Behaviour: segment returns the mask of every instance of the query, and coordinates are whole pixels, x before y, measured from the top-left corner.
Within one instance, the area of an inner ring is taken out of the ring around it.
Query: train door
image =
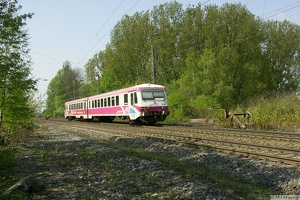
[[[86,115],[86,119],[89,119],[89,115],[90,103],[89,99],[87,99],[85,103],[85,109]]]
[[[136,111],[135,107],[133,105],[137,103],[137,93],[136,91],[134,92],[130,92],[129,96],[130,96],[128,104],[130,107],[130,111],[129,116],[130,114],[130,119],[134,119],[138,118],[138,113]]]
[[[84,114],[84,118],[88,118],[88,112],[87,105],[87,101],[84,101],[83,104]]]
[[[65,104],[64,118],[67,118],[69,110],[69,105]],[[0,112],[1,112],[1,111],[0,110]]]

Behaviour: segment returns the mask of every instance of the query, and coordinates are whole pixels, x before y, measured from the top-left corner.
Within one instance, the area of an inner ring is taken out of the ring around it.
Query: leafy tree
[[[225,4],[220,7],[213,5],[204,6],[200,4],[196,6],[189,6],[184,10],[182,5],[177,2],[171,2],[156,6],[152,10],[135,14],[131,16],[125,15],[116,25],[111,34],[111,40],[104,51],[98,52],[86,65],[87,82],[81,90],[89,91],[91,95],[95,94],[97,82],[95,76],[97,71],[101,72],[101,92],[109,91],[143,82],[151,82],[152,62],[151,47],[155,46],[156,70],[156,83],[166,85],[168,89],[170,108],[176,118],[183,118],[187,113],[187,109],[205,107],[217,107],[228,108],[247,103],[249,99],[269,92],[274,93],[286,91],[295,91],[300,86],[299,51],[299,27],[288,22],[264,21],[255,17],[243,4]]]
[[[46,103],[47,109],[45,113],[46,116],[52,116],[59,117],[63,116],[64,110],[64,103],[67,101],[73,100],[79,97],[79,96],[78,92],[83,80],[80,72],[78,69],[77,71],[71,68],[71,65],[69,61],[66,61],[63,65],[62,69],[59,70],[57,74],[50,82],[47,91],[48,98]]]
[[[161,84],[168,83],[175,80],[179,78],[182,71],[181,67],[185,60],[182,58],[180,46],[180,35],[182,24],[183,6],[177,2],[173,2],[171,3],[167,3],[154,7],[151,13],[152,20],[154,25],[152,35],[152,41],[155,46],[157,50],[157,66],[158,80]]]
[[[87,95],[85,96],[97,94],[101,91],[100,86],[100,80],[102,72],[102,66],[100,60],[100,55],[96,54],[95,53],[94,57],[89,60],[87,64],[85,64],[85,70],[87,82],[88,87],[88,89],[86,85],[84,88],[86,89],[80,89],[81,92],[82,90],[82,94],[83,94]],[[90,91],[87,93],[83,91],[85,91]]]
[[[132,85],[137,83],[146,82],[150,82],[150,73],[151,68],[149,68],[151,56],[151,45],[147,42],[149,42],[149,32],[151,26],[149,22],[149,13],[147,12],[142,14],[136,13],[131,17],[125,15],[119,23],[115,27],[112,33],[112,38],[111,43],[106,51],[109,55],[109,58],[105,60],[107,62],[104,66],[103,75],[107,75],[112,79],[111,82],[117,82],[119,86],[123,87],[125,85]]]
[[[35,88],[36,80],[30,78],[31,74],[30,67],[31,62],[28,56],[29,49],[28,48],[28,33],[22,28],[26,25],[25,21],[33,16],[33,14],[25,14],[19,15],[21,7],[16,4],[19,3],[15,0],[4,0],[0,2],[0,114],[0,128],[10,128],[10,130],[18,129],[23,126],[28,126],[33,116],[34,111],[29,107],[28,102],[30,95],[30,91]]]
[[[216,86],[214,89],[214,95],[224,107],[237,104],[242,102],[246,99],[259,93],[262,89],[258,87],[262,80],[258,69],[262,66],[261,62],[261,53],[260,46],[262,39],[260,28],[260,25],[255,18],[245,7],[240,4],[225,4],[219,8],[215,6],[207,6],[205,9],[207,14],[204,20],[205,27],[204,30],[206,36],[205,43],[205,47],[210,49],[215,52],[216,62],[218,69],[213,72],[215,78],[212,84]]]
[[[299,89],[300,81],[300,61],[299,63],[300,55],[299,56],[300,48],[300,27],[287,21],[280,22],[276,21],[269,21],[265,23],[264,31],[266,36],[264,41],[262,44],[262,52],[265,58],[264,68],[261,68],[261,72],[265,80],[266,90],[272,93],[287,91],[294,91]]]

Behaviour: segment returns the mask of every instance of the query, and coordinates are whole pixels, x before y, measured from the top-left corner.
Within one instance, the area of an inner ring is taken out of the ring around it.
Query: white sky
[[[70,61],[73,68],[83,68],[86,62],[96,53],[105,49],[106,44],[110,41],[110,33],[112,29],[125,13],[130,16],[136,12],[140,12],[150,10],[155,6],[170,1],[162,0],[113,0],[109,1],[103,0],[19,0],[19,4],[23,7],[20,13],[34,13],[33,18],[27,21],[27,27],[30,38],[29,42],[31,51],[30,55],[34,64],[32,66],[32,73],[35,78],[47,79],[49,81],[40,81],[38,84],[39,94],[45,94],[50,80],[54,77],[65,61]],[[256,16],[269,20],[282,20],[286,19],[296,24],[300,25],[300,0],[294,0],[217,0],[190,0],[186,1],[182,0],[176,0],[185,6],[189,4],[194,5],[201,3],[206,5],[211,4],[215,4],[221,6],[225,3],[235,3],[240,2],[244,5]]]

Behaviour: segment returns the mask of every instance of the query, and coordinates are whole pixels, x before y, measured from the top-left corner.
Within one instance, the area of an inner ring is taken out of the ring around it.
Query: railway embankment
[[[217,153],[212,151],[190,148],[146,140],[113,135],[103,132],[96,134],[92,131],[75,130],[71,126],[57,125],[48,122],[42,124],[40,129],[36,133],[36,140],[17,147],[19,152],[18,159],[19,164],[14,171],[24,177],[31,175],[36,179],[38,189],[29,194],[31,199],[269,199],[271,195],[283,194],[288,195],[300,195],[300,171],[299,167],[258,160],[232,155]]]

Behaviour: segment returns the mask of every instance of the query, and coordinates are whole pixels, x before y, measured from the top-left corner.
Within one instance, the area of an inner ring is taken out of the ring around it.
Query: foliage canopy
[[[0,128],[13,130],[22,127],[30,125],[30,121],[33,117],[34,111],[28,104],[30,93],[35,87],[36,80],[30,78],[31,73],[30,64],[30,59],[28,56],[29,49],[27,48],[28,44],[28,33],[22,28],[26,25],[25,21],[33,16],[33,14],[25,14],[19,15],[19,12],[22,6],[17,6],[17,0],[4,0],[0,2],[0,117]]]
[[[183,5],[175,1],[156,6],[151,10],[144,12],[136,13],[131,16],[125,15],[115,26],[111,33],[111,39],[104,50],[93,56],[85,66],[85,82],[74,90],[80,97],[97,94],[99,83],[96,74],[100,75],[101,93],[141,83],[152,82],[153,58],[155,58],[156,73],[154,77],[157,84],[166,85],[170,96],[169,100],[171,112],[171,118],[181,118],[190,108],[208,107],[231,108],[239,104],[247,104],[249,99],[266,94],[277,94],[282,92],[299,90],[300,82],[299,52],[300,48],[300,27],[287,21],[265,21],[254,16],[246,7],[239,3],[235,4],[225,4],[220,7],[213,5],[202,6],[201,4],[189,6],[184,9]],[[56,90],[56,95],[60,95],[61,90]],[[155,46],[155,53],[151,51]],[[51,90],[55,86],[50,84]],[[78,78],[73,82],[77,84]],[[49,104],[47,109],[51,109]]]

